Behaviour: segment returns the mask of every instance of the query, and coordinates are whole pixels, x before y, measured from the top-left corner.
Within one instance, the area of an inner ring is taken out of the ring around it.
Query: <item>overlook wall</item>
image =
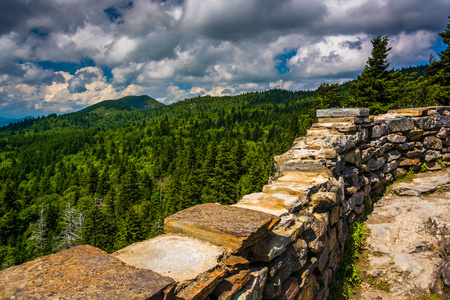
[[[274,158],[277,172],[261,192],[244,196],[237,204],[230,206],[209,203],[195,206],[174,214],[165,220],[165,234],[143,242],[131,245],[111,255],[89,246],[80,246],[21,265],[0,272],[0,282],[6,283],[6,288],[0,291],[0,298],[23,297],[34,294],[76,298],[104,297],[110,299],[127,297],[153,299],[324,299],[329,293],[329,284],[342,262],[345,242],[352,224],[363,217],[366,209],[372,205],[371,196],[382,193],[385,186],[411,169],[417,171],[423,168],[437,170],[450,159],[450,107],[430,107],[390,111],[386,115],[369,116],[369,110],[364,108],[319,110],[317,114],[319,122],[313,125],[305,137],[297,138],[289,151]]]

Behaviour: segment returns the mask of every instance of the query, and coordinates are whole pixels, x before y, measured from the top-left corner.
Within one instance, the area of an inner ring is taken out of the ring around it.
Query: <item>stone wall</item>
[[[150,299],[324,299],[329,293],[329,284],[342,262],[345,241],[352,224],[363,217],[367,207],[371,205],[372,196],[381,193],[388,184],[409,170],[417,171],[421,169],[437,170],[450,159],[450,107],[431,107],[417,109],[397,110],[378,116],[369,116],[369,109],[342,109],[318,110],[317,115],[319,122],[313,125],[305,137],[297,138],[289,151],[274,158],[277,172],[261,192],[244,196],[236,205],[226,206],[211,203],[194,206],[165,219],[165,234],[149,240],[131,245],[113,254],[114,259],[118,259],[138,271],[144,269],[154,272],[147,274],[159,282],[151,282],[152,292],[143,298]],[[0,273],[0,281],[4,282],[14,274],[38,269],[31,263],[8,269]],[[98,286],[106,297],[114,288]],[[96,271],[93,266],[93,276],[107,276]],[[15,294],[3,294],[0,290],[0,297],[8,298]],[[46,286],[42,282],[38,286]]]

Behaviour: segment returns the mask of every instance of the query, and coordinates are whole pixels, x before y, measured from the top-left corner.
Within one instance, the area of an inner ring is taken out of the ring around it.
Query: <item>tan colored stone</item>
[[[388,114],[397,114],[415,116],[426,116],[430,110],[430,108],[404,108],[402,109],[398,109],[390,110],[389,109]]]
[[[273,215],[257,211],[233,206],[225,206],[217,204],[208,203],[199,205],[186,209],[166,218],[164,228],[166,233],[175,233],[188,235],[211,243],[214,245],[227,247],[233,252],[237,252],[255,244],[275,226],[281,219]]]
[[[214,268],[218,265],[218,261],[224,253],[222,249],[218,247],[190,237],[170,234],[166,234],[141,242],[133,244],[112,254],[126,263],[142,269],[149,269],[170,277],[179,282],[195,279],[200,274]]]
[[[231,271],[233,271],[245,268],[251,263],[248,260],[243,257],[239,256],[231,256],[222,261],[222,263]]]
[[[334,206],[338,203],[338,198],[337,193],[329,192],[319,192],[312,194],[310,197],[310,205],[316,209],[319,210],[326,210]]]
[[[207,296],[211,294],[216,287],[219,282],[226,274],[225,270],[221,269],[217,269],[207,273],[203,273],[199,278],[190,285],[182,290],[176,295],[177,299],[192,300],[204,300]]]
[[[220,282],[212,293],[212,295],[216,296],[218,300],[228,300],[248,282],[251,276],[250,277],[251,270],[243,270],[236,274],[231,276],[224,279]]]
[[[335,122],[325,123],[321,122],[323,123],[316,123],[311,126],[311,129],[316,130],[336,130],[339,132],[345,133],[355,131],[357,130],[357,126],[351,123],[347,122]]]
[[[294,182],[307,184],[314,185],[320,185],[326,183],[332,176],[332,172],[327,168],[322,166],[318,172],[294,172],[296,171],[290,172],[283,172],[283,176],[279,177],[276,182]]]
[[[330,117],[327,117],[323,118],[318,118],[318,123],[326,123],[341,122],[352,123],[354,124],[356,120],[356,117],[335,117],[337,118]]]
[[[173,279],[162,276],[150,270],[139,269],[125,264],[120,260],[99,249],[84,244],[52,255],[41,257],[21,265],[12,267],[0,272],[0,299],[7,299],[130,299],[163,299],[165,289],[174,284]]]
[[[310,190],[314,187],[314,184],[295,182],[279,181],[275,181],[270,184],[263,187],[263,193],[270,194],[287,194],[301,197],[306,199],[307,195],[308,195]]]
[[[412,166],[417,165],[420,163],[420,159],[418,158],[412,158],[410,159],[402,159],[399,164],[400,167]]]
[[[252,209],[280,216],[287,213],[293,213],[299,210],[306,204],[308,200],[306,195],[299,196],[295,196],[287,194],[274,194],[258,193],[254,193],[245,196],[236,204],[234,206],[245,208]]]

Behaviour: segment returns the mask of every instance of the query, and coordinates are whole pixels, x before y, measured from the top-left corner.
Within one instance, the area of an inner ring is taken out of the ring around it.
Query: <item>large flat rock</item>
[[[324,168],[319,172],[299,172],[295,171],[287,172],[283,172],[283,176],[279,177],[276,182],[293,182],[308,185],[317,185],[315,186],[321,185],[327,182],[332,176],[330,169]]]
[[[272,228],[281,220],[277,216],[253,210],[232,206],[225,206],[217,204],[208,203],[199,205],[186,209],[166,218],[164,228],[166,233],[184,234],[205,241],[212,243],[214,245],[227,247],[233,252],[237,252],[256,243]]]
[[[310,191],[315,185],[308,183],[295,182],[279,181],[275,181],[270,184],[263,187],[263,192],[267,194],[287,194],[295,196],[298,196],[306,198]]]
[[[368,108],[338,108],[336,109],[318,109],[316,114],[317,118],[342,117],[364,117],[369,116],[369,112],[370,112]]]
[[[200,274],[216,267],[224,252],[221,248],[199,240],[185,236],[168,234],[160,236],[131,245],[112,254],[126,263],[139,268],[152,270],[160,274],[171,277],[178,282],[195,279]]]
[[[21,265],[12,267],[0,272],[0,299],[162,299],[164,290],[174,283],[173,279],[162,276],[152,271],[140,269],[127,265],[117,258],[99,249],[84,244],[52,255],[41,257]]]
[[[375,204],[373,213],[369,215],[365,225],[371,230],[366,242],[367,250],[367,262],[363,266],[369,276],[378,283],[384,282],[390,285],[390,292],[382,292],[367,283],[363,284],[360,295],[355,299],[394,299],[398,300],[415,299],[421,299],[420,295],[432,293],[442,294],[440,268],[444,261],[444,254],[450,245],[448,229],[450,225],[450,195],[448,191],[441,190],[430,194],[420,194],[416,196],[388,194]],[[450,171],[440,171],[442,172],[418,174],[420,180],[424,182],[419,185],[426,185],[426,181],[431,188],[442,178],[448,176]],[[413,189],[418,186],[417,180],[394,183],[394,190],[397,185],[409,186]]]
[[[272,214],[279,216],[289,213],[293,213],[301,209],[308,201],[307,196],[295,196],[288,194],[276,194],[256,193],[246,195],[234,206],[245,208],[252,209]]]
[[[442,172],[437,174],[431,173],[426,173],[416,174],[417,178],[415,178],[410,182],[401,182],[393,186],[393,191],[398,194],[404,196],[420,196],[420,194],[427,194],[433,192],[437,190],[450,190],[450,172]]]

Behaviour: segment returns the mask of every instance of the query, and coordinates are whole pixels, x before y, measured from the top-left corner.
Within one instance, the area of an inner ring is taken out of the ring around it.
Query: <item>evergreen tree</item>
[[[390,73],[388,69],[390,64],[387,59],[391,47],[388,47],[389,39],[387,36],[379,36],[371,40],[373,47],[372,52],[362,73],[358,76],[356,81],[351,86],[350,93],[350,97],[348,101],[349,106],[353,107],[370,108],[371,114],[376,114],[386,112],[394,101],[389,94],[389,88],[390,82],[394,77],[399,76],[399,73]]]
[[[234,204],[236,196],[236,194],[234,190],[234,186],[236,181],[236,171],[234,163],[232,159],[230,145],[228,139],[224,138],[218,147],[217,152],[217,156],[216,163],[214,167],[214,176],[211,181],[211,185],[214,201],[223,204]]]
[[[435,101],[435,104],[439,105],[443,105],[447,106],[450,105],[450,21],[447,25],[447,29],[439,34],[443,41],[447,46],[439,55],[440,60],[432,62],[427,70],[426,76],[428,81],[428,97]]]
[[[322,83],[317,90],[318,92],[318,96],[314,103],[314,108],[315,110],[319,109],[334,108],[342,107],[341,98],[341,93],[342,87],[337,83],[330,84],[326,83]]]

